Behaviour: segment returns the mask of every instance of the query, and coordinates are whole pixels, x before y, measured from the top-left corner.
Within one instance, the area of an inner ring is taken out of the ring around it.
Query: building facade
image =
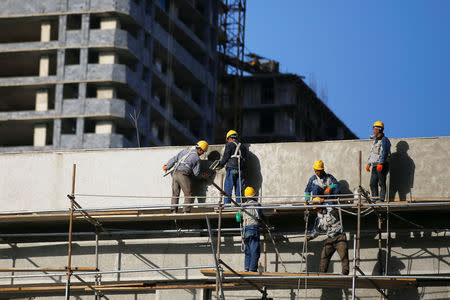
[[[264,73],[244,77],[243,88],[242,121],[242,137],[245,142],[253,143],[264,142],[316,141],[354,139],[359,139],[317,96],[315,92],[305,83],[301,77],[293,74],[271,73]]]
[[[103,0],[99,1],[81,0],[12,0],[0,2],[0,23],[3,29],[0,34],[0,140],[0,152],[38,150],[84,148],[82,149],[191,144],[201,138],[210,141],[214,138],[217,28],[217,1],[197,0]]]

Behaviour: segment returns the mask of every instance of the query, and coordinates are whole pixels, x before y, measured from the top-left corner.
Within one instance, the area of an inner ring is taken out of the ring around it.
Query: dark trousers
[[[183,192],[185,199],[184,203],[187,204],[193,203],[191,188],[191,180],[189,176],[185,172],[181,171],[174,171],[172,175],[172,195],[171,204],[179,204],[180,187]],[[184,207],[184,212],[190,212],[191,208],[190,206],[188,207]],[[172,207],[172,211],[173,210],[177,211],[177,207]]]
[[[349,273],[348,247],[346,238],[346,234],[341,234],[333,238],[328,238],[325,240],[321,255],[320,268],[320,272],[325,273],[327,272],[330,260],[336,249],[341,259],[342,269],[342,273],[346,275]]]
[[[245,271],[257,272],[258,266],[258,262],[260,255],[260,236],[258,226],[254,225],[250,226],[246,226],[244,230],[245,230],[244,236],[245,254]]]
[[[380,201],[384,201],[385,200],[386,190],[386,182],[387,174],[389,170],[389,166],[386,162],[384,165],[383,163],[383,170],[380,172],[377,171],[377,164],[373,165],[372,166],[371,176],[370,181],[370,186],[372,197],[378,197],[379,195]],[[378,185],[380,188],[380,194],[378,191]]]
[[[242,190],[244,186],[244,178],[242,170],[241,169],[240,183],[239,180],[239,170],[237,169],[231,168],[227,168],[226,171],[226,175],[224,185],[224,190],[230,197],[232,196],[233,188],[234,186],[236,198],[236,202],[240,203],[241,201]],[[231,203],[230,199],[226,198],[225,198],[223,203],[227,204]]]

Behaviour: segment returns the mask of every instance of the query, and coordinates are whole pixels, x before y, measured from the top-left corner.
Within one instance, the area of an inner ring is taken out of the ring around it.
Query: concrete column
[[[155,65],[156,69],[160,72],[162,72],[162,63],[160,59],[158,58],[156,58],[155,61]]]
[[[110,134],[114,133],[115,129],[115,126],[112,121],[106,120],[102,121],[98,121],[95,126],[95,133],[98,134]]]
[[[41,25],[41,36],[40,41],[43,42],[49,42],[51,39],[51,26],[50,22],[43,22]]]
[[[33,146],[38,147],[44,146],[46,145],[46,141],[47,125],[45,124],[38,124],[34,126],[34,133],[33,142]]]
[[[118,63],[118,57],[117,53],[113,52],[103,52],[99,53],[99,64],[114,64]]]
[[[35,105],[35,110],[38,111],[44,111],[48,110],[48,90],[46,89],[42,89],[36,92]]]
[[[116,98],[116,89],[113,87],[98,87],[97,90],[97,98],[102,99],[109,99]]]
[[[40,57],[39,66],[39,76],[41,77],[45,77],[49,75],[49,66],[50,60],[49,55],[43,55]]]
[[[120,28],[120,22],[117,18],[111,17],[105,17],[100,20],[100,29],[105,30],[109,29],[113,29]]]
[[[34,130],[33,145],[36,147],[45,146],[46,140],[47,126],[44,124],[39,124],[34,126]],[[48,109],[48,93],[43,93],[37,92],[36,97],[36,104],[35,109],[39,111]],[[49,55],[42,55],[40,59],[39,66],[39,76],[48,76],[49,72]]]
[[[167,69],[167,73],[166,76],[168,80],[169,83],[173,83],[174,81],[174,73],[172,69]]]

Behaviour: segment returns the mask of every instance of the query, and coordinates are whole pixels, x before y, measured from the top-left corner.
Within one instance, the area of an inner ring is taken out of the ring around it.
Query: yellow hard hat
[[[244,192],[245,197],[254,197],[256,194],[255,189],[252,187],[247,187]]]
[[[376,121],[373,125],[373,127],[382,127],[380,128],[384,129],[384,123],[381,121]]]
[[[201,148],[205,153],[208,149],[208,143],[206,141],[203,140],[199,141],[196,145],[196,147]]]
[[[227,140],[230,136],[234,136],[237,137],[238,135],[238,133],[234,130],[229,130],[227,134],[226,133],[226,138]]]
[[[318,160],[316,161],[315,161],[313,166],[314,170],[324,170],[324,164],[322,160]]]

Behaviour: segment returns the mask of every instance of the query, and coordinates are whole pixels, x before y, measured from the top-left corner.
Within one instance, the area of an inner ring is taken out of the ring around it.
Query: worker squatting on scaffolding
[[[339,192],[339,188],[338,183],[334,176],[325,172],[324,168],[324,164],[322,160],[318,160],[314,163],[313,167],[315,174],[309,180],[305,190],[306,200],[308,202],[310,195],[314,196],[321,195],[337,195]]]
[[[372,166],[370,182],[370,185],[372,197],[379,197],[380,201],[385,201],[386,189],[386,180],[389,169],[388,159],[389,159],[391,144],[388,138],[384,134],[384,123],[381,121],[376,121],[373,125],[373,137],[374,141],[371,148],[368,160],[368,164],[366,166],[366,171],[370,173],[370,167]],[[378,188],[378,184],[380,187],[380,194]]]
[[[171,173],[172,177],[172,195],[171,204],[179,204],[180,186],[183,191],[185,199],[185,204],[189,204],[193,203],[193,198],[191,188],[191,181],[193,176],[198,176],[200,172],[200,156],[206,152],[208,148],[208,143],[205,141],[199,141],[194,147],[180,151],[178,154],[173,157],[163,166],[163,170],[166,171],[166,174]],[[184,213],[190,213],[191,207],[189,206],[184,206]],[[177,213],[177,207],[172,207],[171,209],[172,213]]]
[[[261,209],[255,208],[248,208],[243,214],[238,213],[238,219],[242,215],[243,217],[243,235],[244,239],[245,267],[245,271],[257,272],[258,267],[258,262],[260,255],[260,237],[259,222],[265,220],[264,214],[263,214]],[[255,197],[256,193],[253,187],[247,187],[244,192],[246,202],[242,204],[243,207],[250,206],[254,207],[260,205]]]
[[[330,260],[336,250],[337,250],[342,262],[342,272],[345,276],[349,273],[348,248],[346,236],[343,232],[342,224],[337,211],[331,207],[325,208],[317,208],[317,216],[312,230],[307,237],[307,241],[314,239],[319,233],[319,231],[324,231],[327,235],[327,239],[325,240],[321,255],[320,268],[320,272],[327,272]],[[337,180],[330,174],[326,174],[323,161],[319,160],[314,163],[313,167],[315,174],[310,179],[305,190],[306,194],[306,202],[310,201],[310,196],[316,196],[313,201],[320,201],[320,205],[324,203],[324,197],[328,195],[337,195],[339,192],[339,188]],[[328,198],[334,198],[332,196]]]
[[[234,188],[236,197],[236,202],[240,203],[241,201],[242,190],[245,184],[245,164],[247,157],[247,150],[238,140],[238,133],[234,130],[230,130],[226,135],[226,143],[224,151],[222,158],[217,167],[216,170],[220,170],[222,168],[226,165],[226,175],[224,185],[224,190],[227,194],[227,195],[231,196]],[[225,198],[224,201],[225,204],[229,204],[231,202],[229,198]]]

